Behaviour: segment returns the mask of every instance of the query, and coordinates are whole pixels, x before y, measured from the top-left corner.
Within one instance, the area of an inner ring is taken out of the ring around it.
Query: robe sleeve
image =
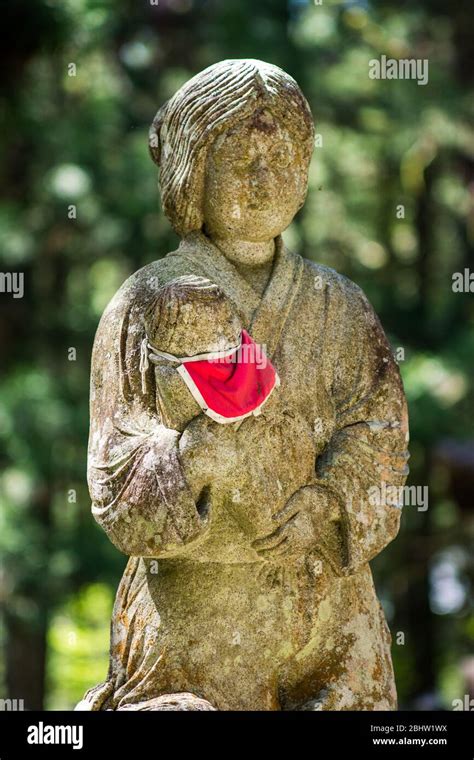
[[[94,517],[118,549],[130,556],[175,556],[184,552],[207,531],[207,521],[199,515],[191,488],[187,482],[180,459],[178,445],[179,433],[164,426],[156,408],[153,368],[144,369],[140,362],[144,330],[142,316],[149,295],[141,280],[135,276],[117,294],[102,317],[94,342],[91,373],[91,418],[88,453],[88,482]]]
[[[326,447],[316,462],[316,491],[327,518],[339,529],[340,542],[332,541],[332,545],[340,547],[339,568],[342,575],[352,574],[379,553],[399,532],[401,505],[398,497],[408,474],[407,458],[408,424],[406,403],[399,370],[379,320],[362,291],[343,277],[328,287],[324,346],[322,350],[325,382],[334,406],[335,429]]]

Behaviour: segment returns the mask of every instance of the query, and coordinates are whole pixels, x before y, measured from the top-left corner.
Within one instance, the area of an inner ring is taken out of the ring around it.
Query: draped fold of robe
[[[112,623],[110,670],[106,681],[88,692],[80,706],[87,709],[131,709],[167,694],[188,692],[208,701],[218,709],[395,709],[396,698],[390,654],[390,633],[375,593],[369,563],[398,533],[401,509],[372,495],[403,486],[407,472],[407,413],[399,372],[380,324],[361,289],[334,271],[296,256],[277,238],[273,269],[263,296],[259,296],[204,233],[193,233],[184,240],[178,250],[136,272],[120,289],[103,315],[94,344],[91,380],[91,420],[88,473],[93,515],[115,545],[130,558],[117,594]],[[181,433],[166,428],[160,415],[153,366],[140,372],[140,349],[145,336],[143,316],[160,286],[185,273],[203,276],[216,283],[229,297],[244,326],[270,358],[282,382],[264,406],[261,416],[222,426],[199,413]],[[305,555],[278,563],[261,559],[251,544],[274,531],[273,516],[302,488],[319,538]]]

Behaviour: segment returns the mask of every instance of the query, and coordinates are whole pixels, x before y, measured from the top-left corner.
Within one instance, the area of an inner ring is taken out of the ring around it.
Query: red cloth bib
[[[243,419],[253,414],[257,415],[275,387],[281,383],[273,366],[260,347],[245,330],[242,330],[241,346],[230,355],[214,358],[195,360],[191,358],[183,359],[181,364],[177,369],[195,399],[206,414],[219,423],[228,423]]]

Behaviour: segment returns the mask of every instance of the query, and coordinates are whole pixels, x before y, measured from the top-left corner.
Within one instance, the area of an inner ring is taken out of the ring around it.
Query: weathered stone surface
[[[210,703],[205,700],[188,693],[179,693],[160,696],[146,701],[132,704],[127,704],[120,708],[120,710],[145,711],[215,711],[215,708]]]
[[[87,692],[80,709],[358,710],[395,709],[396,696],[390,653],[390,633],[374,589],[369,562],[397,535],[401,510],[369,497],[371,488],[404,483],[407,471],[407,412],[399,372],[378,319],[360,289],[334,271],[289,252],[280,236],[304,201],[313,140],[311,111],[296,83],[279,68],[254,60],[217,63],[186,84],[156,115],[149,139],[152,156],[159,165],[163,208],[183,240],[178,250],[138,271],[122,287],[104,312],[95,340],[91,376],[91,420],[88,473],[93,515],[116,546],[130,557],[117,594],[112,621],[110,670],[106,681]],[[232,424],[219,424],[204,415],[168,361],[149,361],[148,341],[176,355],[187,356],[232,343],[242,326],[264,347],[281,380],[259,414]],[[189,286],[190,278],[205,278],[197,289]]]

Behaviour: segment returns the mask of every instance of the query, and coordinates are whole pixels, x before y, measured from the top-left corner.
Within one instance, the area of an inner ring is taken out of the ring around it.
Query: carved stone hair
[[[157,113],[150,128],[149,143],[151,156],[160,169],[160,183],[162,202],[166,214],[178,234],[183,235],[203,227],[202,201],[206,152],[217,136],[253,114],[259,108],[268,107],[304,148],[308,163],[312,154],[314,139],[314,127],[310,108],[296,81],[279,67],[254,59],[233,59],[220,62],[207,68],[185,83]]]
[[[164,349],[164,340],[170,340],[176,325],[190,310],[189,306],[196,307],[209,303],[213,304],[226,301],[226,297],[221,289],[207,278],[191,275],[183,275],[172,280],[159,289],[155,298],[145,314],[145,323],[150,326],[148,330],[151,341],[156,346]]]
[[[237,344],[240,334],[241,326],[230,301],[221,289],[209,279],[192,275],[183,275],[172,280],[159,289],[154,300],[145,312],[144,317],[145,332],[153,348],[178,356],[189,356],[217,349],[217,344],[223,336],[227,339],[229,347]]]

